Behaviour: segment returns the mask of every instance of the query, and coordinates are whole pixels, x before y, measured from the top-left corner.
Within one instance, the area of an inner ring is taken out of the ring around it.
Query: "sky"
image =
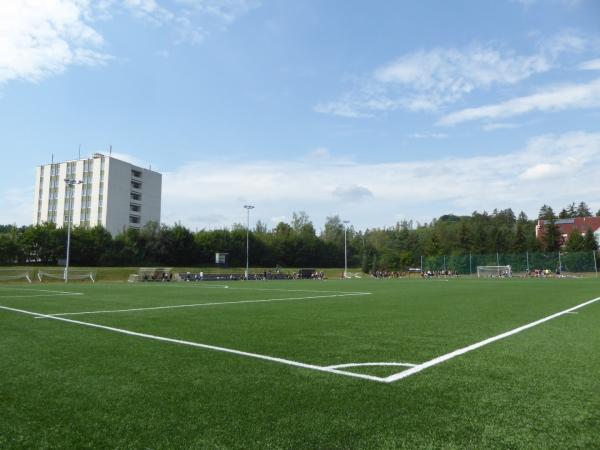
[[[534,217],[544,203],[559,209],[572,202],[586,201],[595,213],[600,204],[600,0],[463,0],[443,1],[222,0],[2,0],[0,12],[0,223],[31,224],[35,166],[78,157],[114,149],[112,155],[163,173],[162,221],[167,224],[181,223],[194,230],[219,228],[246,221],[245,204],[253,204],[251,224],[259,220],[271,227],[290,220],[294,211],[305,211],[319,230],[328,216],[338,215],[357,229],[391,226],[402,220],[427,222],[446,213],[462,214],[510,207]]]

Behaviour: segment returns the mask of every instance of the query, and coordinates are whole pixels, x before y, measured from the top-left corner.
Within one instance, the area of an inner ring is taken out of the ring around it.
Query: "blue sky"
[[[600,2],[593,0],[391,1],[176,0],[7,0],[0,4],[0,134],[3,158],[0,173],[0,223],[30,224],[35,165],[76,157],[79,144],[84,156],[113,147],[113,154],[163,172],[163,222],[180,222],[194,229],[213,228],[244,221],[243,203],[254,203],[253,221],[259,218],[270,226],[300,210],[306,211],[319,229],[328,215],[338,214],[358,228],[389,226],[404,218],[424,222],[446,213],[470,214],[474,210],[512,207],[533,216],[544,202],[559,208],[573,201],[586,200],[596,211],[600,204],[600,70]]]

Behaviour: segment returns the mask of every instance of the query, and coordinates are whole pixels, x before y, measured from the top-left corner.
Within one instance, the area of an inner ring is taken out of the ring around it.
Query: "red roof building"
[[[596,239],[600,240],[600,217],[576,217],[578,218],[558,219],[555,222],[559,229],[562,236],[562,244],[566,243],[569,234],[575,229],[579,230],[582,235],[584,235],[590,227],[595,234]],[[536,227],[536,238],[540,238],[544,233],[544,226],[546,221],[540,218]]]

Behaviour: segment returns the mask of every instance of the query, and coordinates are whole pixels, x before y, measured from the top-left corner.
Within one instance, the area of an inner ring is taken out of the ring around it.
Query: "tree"
[[[576,217],[577,213],[577,208],[575,202],[572,202],[572,203],[568,205],[566,209],[567,215],[565,218],[572,218]]]
[[[527,251],[528,247],[526,230],[525,229],[525,224],[521,221],[519,221],[516,226],[515,237],[513,242],[512,249],[515,253],[522,253]]]
[[[598,249],[598,242],[596,238],[594,233],[591,228],[588,228],[585,234],[584,239],[583,246],[583,250],[590,251],[597,251]]]
[[[542,239],[544,250],[550,252],[554,251],[558,251],[560,248],[562,237],[559,229],[554,218],[549,218],[551,219],[546,220],[544,226],[544,232],[542,236]]]
[[[600,208],[596,213],[596,217],[600,217]]]
[[[588,206],[584,201],[580,202],[577,208],[576,215],[576,217],[588,217],[592,215],[590,210]]]
[[[556,218],[556,217],[553,210],[550,206],[544,204],[540,209],[538,216],[539,219],[548,220]]]
[[[581,233],[578,229],[574,228],[570,233],[567,241],[565,246],[565,250],[569,252],[578,252],[584,250],[584,244],[585,246],[584,238]]]

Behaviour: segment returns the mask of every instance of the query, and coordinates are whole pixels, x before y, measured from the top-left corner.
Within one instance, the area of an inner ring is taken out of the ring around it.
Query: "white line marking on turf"
[[[87,315],[92,314],[101,314],[145,311],[169,309],[185,308],[211,306],[242,304],[275,302],[290,301],[310,299],[317,299],[354,296],[364,295],[368,295],[368,293],[348,293],[346,294],[340,294],[317,296],[296,297],[269,299],[246,300],[229,302],[219,302],[203,303],[176,305],[124,309],[110,310],[103,310],[76,312],[64,313],[48,314],[48,315],[57,317],[64,316]]]
[[[151,283],[143,284],[149,286],[159,286],[189,289],[213,289],[217,288],[220,289],[226,287],[233,290],[265,291],[299,292],[318,293],[345,294],[345,293],[360,294],[372,294],[369,292],[341,291],[305,289],[294,289],[272,288],[263,288],[241,287],[233,287],[230,285],[202,285],[201,282],[176,282],[174,283],[161,283],[155,284]],[[135,286],[143,286],[139,284]]]
[[[430,367],[440,364],[449,360],[497,341],[508,337],[556,318],[592,304],[600,300],[600,296],[573,307],[538,320],[482,341],[454,351],[438,357],[421,364],[402,372],[389,376],[385,378],[386,382],[391,383],[410,376]]]
[[[366,363],[351,363],[341,364],[328,366],[325,368],[334,369],[357,367],[382,366],[392,366],[399,367],[397,366],[406,367],[416,367],[417,364],[408,363],[386,362],[368,362]]]
[[[56,293],[58,294],[51,294],[29,295],[10,295],[6,296],[4,295],[0,295],[0,299],[13,298],[30,298],[47,297],[68,296],[77,296],[84,295],[81,293],[64,293],[60,294]]]
[[[18,288],[2,287],[2,289],[6,290],[19,291],[42,292],[58,294],[75,295],[83,295],[83,293],[78,292],[66,291],[48,290],[44,289],[22,288]],[[0,295],[0,299],[1,298],[5,297]]]
[[[286,359],[232,349],[189,341],[159,336],[112,327],[49,315],[3,306],[0,305],[0,309],[6,310],[23,314],[55,320],[109,331],[122,334],[160,341],[217,351],[264,360],[297,367],[363,379],[380,382],[386,382],[384,378],[380,377],[338,370],[316,365],[308,364]]]

